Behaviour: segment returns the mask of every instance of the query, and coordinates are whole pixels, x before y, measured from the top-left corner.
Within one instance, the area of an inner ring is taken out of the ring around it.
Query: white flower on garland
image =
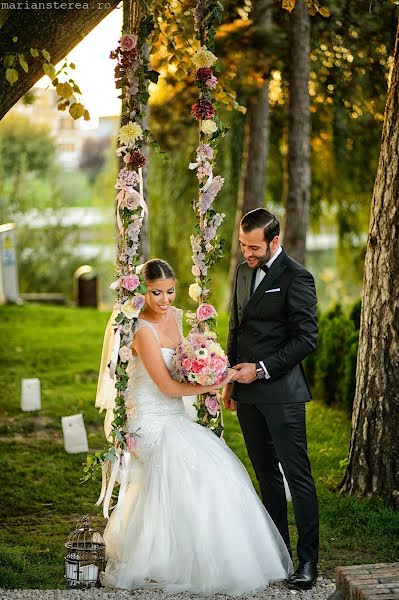
[[[197,69],[205,67],[212,67],[216,62],[218,60],[216,56],[203,45],[192,57],[192,61],[194,65]]]
[[[217,128],[217,124],[212,120],[203,120],[201,124],[201,131],[206,135],[210,135],[216,132]]]
[[[128,147],[132,147],[135,145],[136,141],[143,138],[143,131],[140,125],[137,123],[131,121],[125,125],[120,128],[118,137],[121,143]]]
[[[128,346],[122,346],[119,351],[119,354],[120,358],[123,363],[127,362],[131,360],[133,356],[131,350]]]
[[[189,286],[189,295],[194,301],[198,301],[202,293],[202,288],[196,283],[194,283]]]

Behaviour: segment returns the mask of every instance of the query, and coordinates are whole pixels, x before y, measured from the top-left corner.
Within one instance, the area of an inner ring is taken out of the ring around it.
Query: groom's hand
[[[234,366],[233,368],[238,371],[238,375],[233,380],[243,384],[248,384],[256,380],[256,363],[241,363]]]
[[[222,394],[222,398],[223,404],[226,410],[235,411],[237,408],[237,403],[231,396],[232,389],[232,385],[227,385],[223,390]]]

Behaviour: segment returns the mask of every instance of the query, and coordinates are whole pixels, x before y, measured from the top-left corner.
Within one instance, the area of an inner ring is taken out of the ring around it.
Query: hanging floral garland
[[[147,143],[156,148],[157,143],[142,126],[145,108],[149,98],[147,81],[157,82],[159,73],[150,69],[144,48],[153,29],[153,20],[151,16],[140,15],[138,5],[135,1],[130,8],[129,31],[122,34],[118,47],[110,54],[110,59],[116,59],[115,76],[116,88],[121,91],[122,107],[121,127],[118,136],[120,144],[115,154],[123,160],[124,166],[120,169],[115,186],[118,191],[116,198],[116,214],[119,233],[117,255],[115,263],[117,278],[110,286],[118,295],[114,307],[118,312],[114,322],[114,344],[109,369],[110,376],[114,379],[117,392],[110,436],[113,440],[113,445],[102,452],[97,452],[87,458],[84,481],[95,477],[98,467],[102,467],[103,483],[98,505],[104,501],[104,516],[108,517],[108,510],[113,487],[117,476],[127,472],[127,464],[130,459],[129,451],[134,450],[136,433],[126,432],[127,416],[125,402],[127,398],[128,379],[127,366],[132,357],[131,347],[135,322],[144,306],[146,287],[136,268],[139,262],[140,234],[144,218],[149,214],[143,194],[143,168],[146,162],[142,146]],[[107,487],[107,476],[111,479]]]
[[[196,234],[190,238],[193,255],[192,273],[196,281],[190,285],[189,292],[190,297],[199,304],[195,313],[188,312],[187,317],[193,333],[200,332],[207,334],[211,339],[207,350],[211,352],[215,364],[214,371],[225,369],[227,362],[224,355],[213,345],[212,338],[216,340],[216,309],[206,301],[211,293],[211,279],[209,273],[211,267],[222,257],[223,241],[216,233],[226,214],[217,212],[213,206],[214,200],[224,184],[224,179],[219,175],[214,175],[215,160],[217,143],[226,131],[217,113],[214,91],[218,83],[216,73],[220,70],[217,64],[217,58],[213,52],[216,32],[215,25],[221,21],[223,8],[220,2],[212,0],[198,0],[194,14],[194,27],[200,46],[191,58],[195,71],[195,82],[199,96],[197,101],[191,108],[192,115],[198,120],[199,142],[196,152],[196,160],[189,165],[190,170],[195,170],[199,183],[199,199],[193,202],[193,208],[196,218]],[[209,428],[220,437],[224,431],[220,406],[220,393],[199,395],[196,405],[199,423]]]

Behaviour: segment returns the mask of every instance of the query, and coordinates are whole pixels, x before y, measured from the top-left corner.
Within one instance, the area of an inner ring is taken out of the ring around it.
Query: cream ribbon
[[[120,466],[120,452],[118,449],[112,466],[110,479],[108,485],[105,495],[103,505],[103,514],[104,518],[109,519],[109,510],[110,502],[113,490],[116,480],[117,476]]]
[[[115,372],[118,359],[119,352],[121,340],[121,332],[118,327],[115,332],[113,347],[109,367],[109,375],[111,379],[115,379]]]
[[[107,484],[107,473],[109,461],[103,464],[102,469],[102,485],[100,495],[95,505],[100,506],[103,502],[103,514],[104,518],[109,519],[110,502],[116,481],[119,475],[120,486],[117,503],[118,510],[116,513],[116,521],[115,525],[117,529],[119,529],[120,523],[120,518],[124,504],[128,482],[131,459],[130,451],[125,450],[121,451],[117,450],[112,466],[110,478],[108,485]]]
[[[200,193],[202,193],[206,192],[209,188],[211,184],[213,179],[213,175],[212,170],[210,174],[208,177],[207,181],[201,189],[200,187]],[[193,170],[197,168],[201,165],[201,162],[191,162],[193,163],[189,163],[189,170]]]

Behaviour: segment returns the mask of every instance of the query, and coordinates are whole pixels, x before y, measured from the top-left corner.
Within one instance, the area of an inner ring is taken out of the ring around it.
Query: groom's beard
[[[257,257],[257,260],[252,263],[254,264],[249,264],[247,260],[247,262],[248,266],[252,269],[256,269],[261,267],[269,261],[271,257],[271,252],[270,243],[267,247],[265,256]]]

